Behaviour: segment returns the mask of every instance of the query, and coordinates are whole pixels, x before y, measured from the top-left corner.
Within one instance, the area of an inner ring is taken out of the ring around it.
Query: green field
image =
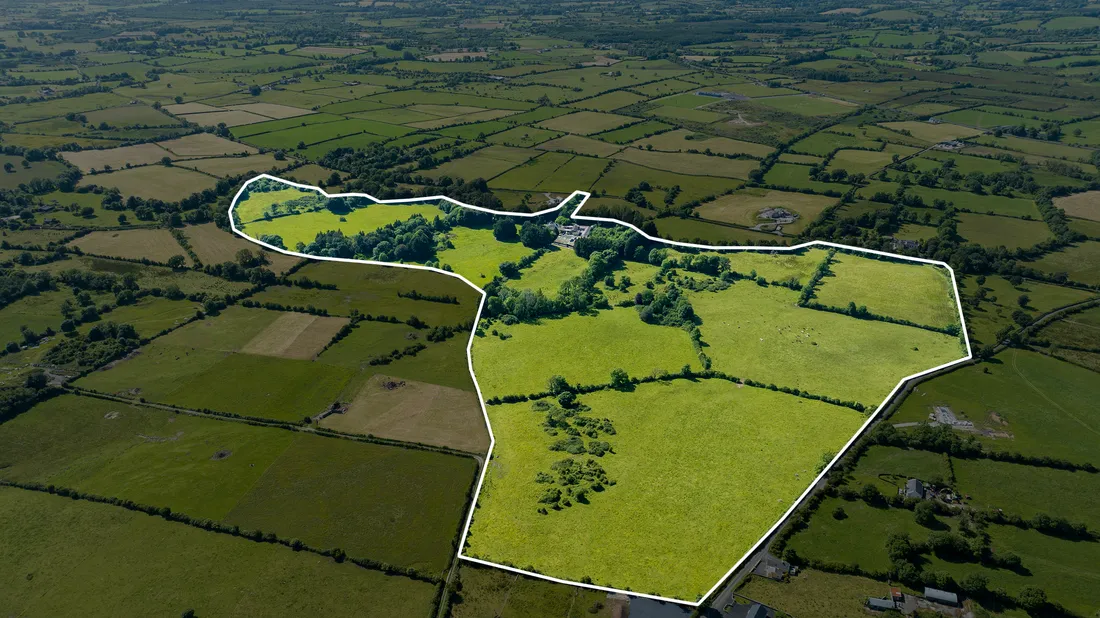
[[[390,223],[407,220],[414,216],[419,215],[429,220],[445,215],[434,203],[424,204],[374,204],[353,210],[345,214],[337,214],[329,210],[307,212],[294,215],[278,217],[268,220],[256,220],[241,226],[241,231],[254,238],[259,238],[264,235],[277,235],[281,237],[286,247],[293,249],[299,242],[307,244],[313,241],[319,233],[328,231],[341,230],[347,235],[373,231]]]
[[[1034,263],[1034,267],[1042,271],[1050,273],[1066,273],[1070,280],[1092,285],[1100,284],[1100,242],[1088,241],[1045,255]]]
[[[4,444],[4,478],[55,484],[157,506],[166,506],[192,516],[275,533],[284,538],[298,538],[317,548],[341,547],[352,557],[372,558],[438,573],[446,566],[474,468],[474,461],[447,455],[328,438],[188,416],[94,399],[65,396],[50,400],[2,427],[0,439]]]
[[[1009,433],[1011,437],[981,438],[987,448],[1021,453],[1033,456],[1049,456],[1077,462],[1093,462],[1096,458],[1092,445],[1100,428],[1100,417],[1091,403],[1100,391],[1094,372],[1032,352],[1009,350],[997,355],[994,363],[961,368],[921,384],[907,397],[891,420],[895,422],[925,421],[935,405],[948,406],[959,418],[972,421],[976,427]]]
[[[199,615],[238,616],[298,616],[303,615],[358,616],[427,615],[435,590],[431,584],[363,569],[349,563],[335,564],[331,559],[282,547],[208,532],[113,507],[9,488],[0,488],[0,533],[5,549],[5,559],[0,564],[0,577],[10,583],[0,590],[0,603],[9,610],[30,614],[51,615],[118,616],[136,611],[175,616],[191,608]]]
[[[522,565],[572,579],[590,576],[594,583],[692,599],[704,593],[791,504],[804,488],[823,452],[843,444],[864,418],[855,411],[718,380],[679,381],[641,385],[632,393],[609,391],[580,397],[595,417],[614,421],[617,433],[608,437],[615,451],[598,460],[616,484],[590,496],[590,502],[542,515],[535,511],[544,486],[534,482],[535,475],[563,456],[546,448],[554,440],[540,427],[542,415],[531,412],[529,403],[489,407],[489,414],[498,442],[468,540],[468,555]],[[573,542],[562,545],[556,531],[569,530]],[[693,557],[690,562],[677,559],[686,552]],[[804,429],[796,432],[786,430],[793,424]],[[585,547],[583,552],[571,551],[570,547]]]
[[[846,254],[838,254],[829,268],[835,276],[825,278],[815,292],[817,301],[833,307],[847,307],[850,301],[859,306],[866,305],[871,313],[907,320],[918,324],[943,328],[953,324],[960,325],[950,273],[941,267],[870,259]],[[919,304],[911,301],[916,298],[923,299]]]

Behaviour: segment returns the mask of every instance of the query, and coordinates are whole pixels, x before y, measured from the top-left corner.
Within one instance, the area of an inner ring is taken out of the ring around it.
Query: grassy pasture
[[[613,114],[585,111],[580,111],[575,113],[544,120],[537,125],[545,129],[564,132],[573,134],[588,135],[614,130],[626,124],[636,122],[635,118]]]
[[[786,112],[809,116],[822,116],[837,115],[849,112],[854,108],[855,104],[836,99],[811,95],[791,95],[789,96],[768,96],[757,99],[758,103]]]
[[[96,231],[81,237],[69,243],[68,246],[77,248],[86,253],[133,259],[145,258],[164,263],[174,255],[182,255],[189,266],[193,262],[167,229],[133,229],[131,230],[105,231]]]
[[[321,437],[174,414],[99,400],[62,396],[34,409],[0,431],[10,466],[4,471],[7,478],[50,482],[108,496],[118,496],[147,504],[164,505],[185,513],[302,540],[317,547],[342,547],[352,557],[361,556],[438,572],[445,567],[475,465],[470,459],[422,451]],[[40,448],[26,439],[30,435],[50,435],[50,447]],[[422,507],[429,500],[434,508]]]
[[[424,171],[423,175],[437,179],[443,176],[462,178],[469,180],[477,178],[492,178],[538,155],[540,151],[529,149],[516,148],[494,145],[479,150],[462,158],[450,161],[430,170]]]
[[[967,503],[976,508],[989,509],[999,508],[1029,519],[1042,512],[1049,515],[1058,514],[1088,525],[1090,529],[1100,524],[1100,475],[1073,472],[985,460],[964,460],[954,459],[952,463],[958,489],[971,497]]]
[[[604,112],[608,112],[635,104],[646,100],[646,97],[624,90],[620,90],[602,94],[592,98],[576,102],[568,105],[568,107]]]
[[[1100,284],[1100,242],[1092,241],[1086,241],[1053,253],[1049,253],[1033,263],[1034,267],[1046,272],[1055,273],[1066,272],[1071,280],[1093,285]]]
[[[557,137],[562,134],[557,132],[525,126],[519,126],[495,134],[487,138],[488,143],[499,144],[515,147],[525,148],[537,145]]]
[[[232,128],[230,132],[234,137],[239,139],[263,133],[275,132],[292,128],[343,120],[341,116],[329,113],[320,112],[304,116],[284,119],[272,120]]]
[[[548,296],[552,296],[556,293],[562,282],[581,274],[587,265],[586,261],[578,256],[574,251],[557,249],[542,256],[530,267],[521,271],[520,279],[509,283],[510,287],[535,291],[541,290]]]
[[[908,131],[913,137],[928,143],[935,143],[974,136],[980,133],[980,131],[946,122],[936,124],[912,121],[882,123],[882,126],[899,132]]]
[[[499,273],[499,265],[506,261],[516,261],[534,252],[518,242],[505,243],[496,241],[490,229],[476,229],[459,227],[453,229],[447,234],[454,247],[438,252],[437,256],[440,264],[450,266],[452,270],[477,285],[484,285]]]
[[[891,164],[892,153],[885,151],[841,150],[836,152],[828,166],[827,170],[843,169],[851,173],[858,173],[871,174]]]
[[[1033,318],[1044,312],[1084,300],[1095,295],[1087,291],[1028,280],[1016,287],[1003,277],[989,276],[981,287],[985,288],[986,295],[978,304],[976,309],[966,308],[968,329],[971,334],[971,339],[981,344],[991,344],[996,342],[995,335],[1001,328],[1015,324],[1011,314],[1019,308]],[[961,294],[972,296],[976,295],[978,286],[976,280],[971,276],[958,281]],[[1027,307],[1018,307],[1018,297],[1022,294],[1027,294],[1030,299]]]
[[[345,234],[352,235],[361,231],[370,232],[390,223],[406,220],[416,215],[421,215],[430,221],[437,216],[443,216],[443,212],[434,204],[374,204],[353,210],[345,215],[339,215],[327,210],[308,212],[274,218],[270,220],[255,220],[244,224],[240,230],[254,238],[259,238],[263,235],[272,234],[281,236],[287,248],[293,248],[300,242],[308,244],[313,241],[318,233],[335,230],[343,230]]]
[[[679,152],[691,150],[705,151],[709,150],[716,153],[732,155],[737,154],[745,154],[756,157],[765,157],[775,149],[764,145],[721,137],[717,137],[701,133],[696,133],[683,129],[678,129],[639,140],[630,145],[640,148],[651,146],[656,150],[662,151]]]
[[[538,618],[551,615],[567,618],[585,618],[592,616],[599,618],[610,618],[612,614],[604,592],[560,584],[465,562],[460,566],[459,579],[462,585],[456,601],[451,608],[451,618],[480,618],[490,615],[497,615],[510,618]]]
[[[603,174],[598,181],[593,184],[591,190],[596,191],[606,190],[609,195],[622,197],[631,189],[644,180],[657,187],[664,189],[678,185],[683,189],[672,205],[679,205],[695,199],[701,199],[706,196],[723,194],[726,190],[739,188],[742,184],[740,180],[705,176],[691,176],[644,167],[616,159],[611,169]],[[646,197],[651,202],[663,203],[664,190]]]
[[[1046,455],[1078,462],[1094,462],[1096,458],[1093,446],[1100,427],[1100,415],[1091,403],[1100,390],[1092,371],[1036,353],[1019,350],[1009,350],[996,356],[994,363],[963,367],[921,384],[906,398],[892,418],[892,422],[926,421],[933,406],[948,406],[959,418],[972,421],[976,427],[1009,433],[1013,437],[995,439],[978,436],[987,448],[1040,456]]]
[[[243,249],[248,249],[254,253],[262,252],[270,262],[269,268],[277,273],[282,273],[298,262],[299,258],[284,255],[280,253],[263,250],[257,245],[245,240],[239,236],[223,231],[212,223],[208,223],[195,226],[186,227],[183,231],[195,252],[204,263],[212,264],[235,260],[237,252]]]
[[[189,160],[177,165],[220,178],[239,175],[265,173],[266,172],[274,173],[288,166],[288,161],[278,161],[273,154],[258,154],[250,156],[234,157],[223,157]]]
[[[1042,221],[1028,221],[1008,217],[966,213],[958,213],[957,217],[959,221],[957,228],[959,235],[969,241],[988,247],[1004,246],[1010,249],[1030,247],[1051,237],[1050,229]]]
[[[172,615],[191,607],[200,615],[237,616],[290,616],[301,615],[356,616],[427,615],[435,592],[431,584],[362,569],[349,563],[337,564],[330,559],[277,546],[208,532],[113,507],[11,488],[0,488],[0,521],[6,558],[0,565],[0,578],[13,583],[0,591],[0,603],[12,611],[40,615],[116,616],[134,612],[150,615]]]
[[[274,191],[254,191],[250,189],[234,206],[233,212],[239,220],[245,223],[261,219],[272,205],[291,200],[315,193],[313,190],[287,186],[287,188]]]
[[[765,176],[764,180],[767,184],[800,189],[809,189],[817,193],[834,192],[841,194],[845,193],[850,185],[812,180],[809,177],[809,166],[789,163],[775,163]]]
[[[855,576],[841,575],[808,569],[802,569],[799,574],[786,583],[750,575],[736,591],[740,594],[795,616],[816,616],[820,618],[846,618],[863,613],[868,597],[883,598],[889,594],[889,587],[882,582]]]
[[[0,311],[0,344],[6,344],[11,341],[22,343],[21,327],[26,326],[36,333],[42,333],[48,326],[58,331],[62,319],[59,306],[66,300],[76,303],[70,290],[64,288],[55,291],[48,291],[26,296],[5,305]],[[112,296],[104,294],[97,294],[93,298],[97,303],[109,302]]]
[[[832,205],[836,202],[835,198],[798,193],[761,189],[743,189],[731,194],[722,196],[695,209],[701,218],[750,227],[765,222],[757,217],[763,209],[779,207],[798,214],[799,218],[794,223],[783,226],[784,232],[791,234],[797,234],[811,222],[827,207]]]
[[[657,107],[647,112],[648,114],[669,120],[673,122],[686,122],[704,124],[715,123],[727,117],[727,114],[703,109],[695,109],[669,105]]]
[[[254,337],[240,349],[245,353],[282,358],[301,359],[314,359],[332,339],[335,334],[350,321],[346,318],[317,316],[303,313],[286,312],[274,320],[269,326]]]
[[[913,263],[899,263],[838,253],[830,267],[833,275],[823,279],[814,293],[817,301],[830,306],[846,307],[850,301],[858,305],[866,305],[872,313],[903,319],[928,326],[943,327],[959,323],[958,310],[948,271],[940,267]]]
[[[626,127],[605,132],[595,137],[600,140],[611,143],[620,144],[627,144],[649,135],[658,133],[676,128],[672,125],[654,120],[649,120],[630,125]]]
[[[620,151],[622,147],[586,137],[567,134],[555,139],[541,143],[538,147],[539,149],[555,151],[573,152],[583,155],[602,157],[607,157]]]
[[[743,228],[726,226],[695,218],[678,218],[668,217],[655,220],[659,237],[671,240],[721,246],[752,245],[759,245],[766,241],[788,244],[783,237],[774,234],[754,231]]]
[[[549,376],[560,374],[573,384],[607,383],[612,369],[620,367],[632,375],[647,376],[656,369],[676,371],[686,364],[698,368],[698,361],[686,332],[676,328],[650,325],[641,321],[634,309],[617,308],[589,316],[573,314],[561,319],[545,320],[538,324],[494,325],[495,330],[512,336],[505,341],[490,334],[475,338],[472,353],[475,371],[484,397],[544,392]],[[525,352],[539,349],[538,355]]]
[[[828,131],[819,131],[795,143],[790,149],[796,152],[824,156],[836,149],[855,146],[862,148],[877,148],[879,144],[875,142],[851,136]]]
[[[535,474],[563,456],[546,448],[553,439],[541,428],[542,414],[532,412],[528,403],[489,407],[489,413],[498,442],[471,529],[469,555],[528,566],[574,580],[589,576],[595,583],[691,599],[703,594],[803,491],[823,450],[840,446],[862,422],[862,416],[850,410],[717,380],[681,381],[641,385],[632,393],[606,391],[581,397],[596,418],[610,418],[618,432],[609,438],[615,451],[599,460],[616,484],[592,496],[589,504],[579,504],[542,516],[535,511],[544,487],[533,482]],[[586,551],[577,553],[554,539],[552,531],[565,528]],[[675,560],[686,551],[694,557],[690,562]],[[661,504],[661,517],[652,517],[657,503]],[[807,431],[789,432],[793,424]]]
[[[703,349],[712,359],[715,368],[737,376],[860,402],[872,408],[880,403],[901,378],[965,356],[956,338],[925,330],[882,322],[859,320],[836,314],[800,308],[795,305],[796,293],[781,287],[760,287],[750,282],[741,282],[722,292],[692,292],[689,297],[701,321],[700,330],[708,347]],[[853,359],[859,359],[859,364],[853,367]]]
[[[528,189],[534,189],[543,179],[547,178],[572,158],[572,156],[564,153],[548,152],[515,167],[503,174],[492,179],[488,185],[493,188]]]
[[[247,154],[253,154],[257,152],[254,148],[207,133],[200,133],[162,142],[157,145],[181,157],[201,157]]]
[[[627,148],[612,157],[630,162],[644,167],[693,176],[710,176],[743,179],[747,178],[750,171],[756,169],[759,165],[757,161],[749,159],[730,159],[722,157],[680,152],[658,152],[633,148]]]

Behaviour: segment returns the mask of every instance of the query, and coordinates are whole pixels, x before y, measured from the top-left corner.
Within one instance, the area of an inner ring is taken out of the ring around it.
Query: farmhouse
[[[926,490],[923,483],[917,478],[907,480],[904,492],[904,497],[909,498],[924,499]]]
[[[557,232],[557,237],[553,243],[557,245],[568,248],[572,248],[577,240],[588,236],[591,230],[591,226],[586,226],[574,224],[567,224],[563,225],[555,223],[551,223],[547,226],[552,230]]]
[[[791,564],[775,557],[768,553],[759,561],[753,570],[753,574],[757,575],[778,581],[783,581],[786,576],[791,572]]]

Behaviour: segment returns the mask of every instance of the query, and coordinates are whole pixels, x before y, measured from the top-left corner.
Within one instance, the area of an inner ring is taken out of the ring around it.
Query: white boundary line
[[[402,199],[380,200],[364,193],[349,193],[329,194],[319,187],[289,181],[267,174],[261,174],[245,182],[233,198],[229,210],[230,225],[234,232],[250,241],[273,251],[297,257],[316,260],[377,265],[430,271],[460,279],[481,294],[481,300],[467,346],[468,367],[477,392],[490,438],[490,443],[459,544],[460,559],[558,583],[697,607],[756,552],[765,539],[771,536],[809,496],[817,485],[863,433],[908,380],[971,360],[973,356],[954,271],[949,265],[943,262],[817,240],[787,247],[753,246],[714,246],[671,241],[649,235],[635,226],[617,219],[579,215],[580,210],[592,194],[576,190],[558,206],[533,213],[499,211],[462,203],[443,195]],[[950,272],[960,323],[961,333],[966,346],[966,357],[902,378],[886,398],[793,504],[765,534],[696,602],[567,580],[466,556],[462,553],[495,445],[495,438],[481,391],[473,368],[471,350],[486,298],[485,291],[458,273],[427,266],[345,258],[315,256],[279,248],[253,238],[237,228],[233,219],[233,211],[246,188],[252,183],[265,178],[298,188],[315,191],[326,197],[362,197],[379,204],[445,201],[457,206],[496,215],[532,218],[559,210],[570,200],[579,195],[584,197],[570,215],[571,219],[609,223],[628,227],[649,240],[674,246],[711,250],[788,252],[814,246],[823,246],[940,266]]]

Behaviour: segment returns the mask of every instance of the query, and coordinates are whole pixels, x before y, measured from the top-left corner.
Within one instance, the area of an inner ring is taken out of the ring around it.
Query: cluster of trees
[[[536,475],[536,482],[550,485],[539,498],[538,503],[545,506],[538,507],[538,513],[548,514],[547,508],[557,510],[572,506],[573,502],[588,504],[588,494],[602,492],[607,487],[615,485],[615,481],[608,478],[605,469],[590,457],[583,464],[572,458],[566,458],[550,464],[553,475],[541,472]]]
[[[686,328],[692,328],[696,325],[697,319],[692,306],[687,298],[676,284],[671,283],[656,292],[647,289],[636,295],[635,302],[638,307],[640,317],[645,323]]]
[[[54,281],[49,272],[43,271],[32,273],[17,269],[2,269],[0,273],[0,308],[24,297],[34,295],[54,288]]]
[[[131,324],[118,324],[109,321],[94,325],[85,335],[74,332],[47,351],[43,358],[45,362],[56,365],[64,365],[74,363],[82,367],[97,367],[121,358],[140,345],[138,334]]]
[[[414,300],[422,300],[447,304],[459,304],[459,301],[457,297],[450,295],[442,295],[424,294],[414,289],[412,291],[406,292],[399,291],[397,296]]]

